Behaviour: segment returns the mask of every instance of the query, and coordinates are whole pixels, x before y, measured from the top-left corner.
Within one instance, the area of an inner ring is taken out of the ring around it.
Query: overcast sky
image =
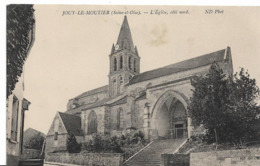
[[[29,111],[26,112],[25,119],[25,129],[29,127],[39,130],[46,134],[57,111],[65,112],[68,100],[88,90],[108,84],[109,60],[108,56],[111,50],[112,44],[116,42],[124,15],[120,14],[116,15],[78,15],[62,16],[63,11],[109,10],[132,11],[130,10],[141,11],[141,15],[128,14],[127,16],[131,31],[134,43],[137,47],[141,58],[141,72],[147,71],[225,48],[230,45],[233,61],[234,71],[238,71],[240,66],[248,70],[252,77],[257,79],[259,87],[260,75],[259,69],[260,55],[260,12],[259,8],[253,7],[176,7],[152,6],[148,7],[120,6],[115,7],[111,6],[65,6],[35,5],[35,15],[36,23],[35,42],[25,65],[25,96],[31,103]],[[224,10],[223,14],[205,14],[205,9],[214,9]],[[150,14],[151,10],[156,10],[156,9],[168,11],[169,15],[160,15]],[[169,14],[172,10],[183,11],[188,10],[190,14]],[[143,12],[149,12],[145,15]]]

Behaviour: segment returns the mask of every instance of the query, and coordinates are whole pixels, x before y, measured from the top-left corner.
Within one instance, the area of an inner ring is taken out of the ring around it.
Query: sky
[[[35,5],[35,18],[36,22],[35,41],[29,56],[25,64],[24,76],[25,90],[25,98],[31,102],[30,107],[25,116],[25,129],[30,127],[38,130],[47,133],[54,117],[57,111],[65,112],[68,100],[88,90],[108,84],[109,60],[109,56],[113,43],[116,43],[120,28],[125,14],[107,15],[66,15],[62,16],[64,11],[109,10],[111,12],[128,11],[127,17],[130,27],[134,43],[137,47],[141,61],[141,72],[151,70],[184,60],[205,54],[223,49],[230,45],[233,61],[233,65],[234,71],[239,71],[239,67],[243,67],[248,70],[252,78],[256,78],[258,86],[260,86],[260,74],[259,70],[260,54],[260,12],[259,7],[214,7],[162,6],[109,6],[45,5]],[[154,13],[157,11],[167,11],[169,15],[159,14],[151,14],[151,9]],[[169,14],[174,11],[188,11],[189,14]],[[205,14],[206,9],[215,11],[219,14]],[[140,15],[128,13],[138,13],[140,10]]]

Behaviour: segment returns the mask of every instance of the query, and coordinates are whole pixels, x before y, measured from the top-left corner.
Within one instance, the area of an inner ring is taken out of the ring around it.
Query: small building
[[[46,147],[45,152],[54,152],[67,151],[67,142],[68,138],[72,133],[76,138],[77,142],[79,143],[83,141],[83,135],[84,135],[81,129],[81,118],[78,116],[60,112],[57,112],[55,116],[54,120],[47,134],[46,139]]]

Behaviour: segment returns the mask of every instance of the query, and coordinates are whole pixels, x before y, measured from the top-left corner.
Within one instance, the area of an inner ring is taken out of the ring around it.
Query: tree
[[[238,75],[237,73],[232,77],[227,77],[217,63],[211,65],[208,73],[204,76],[196,76],[191,81],[192,86],[194,87],[189,108],[193,124],[196,127],[202,125],[205,129],[206,133],[205,137],[207,142],[214,142],[218,143],[231,142],[235,144],[242,141],[242,139],[249,140],[255,133],[253,125],[256,118],[259,113],[259,108],[254,101],[259,95],[259,89],[256,85],[255,80],[250,78],[248,72],[245,73],[243,68]]]
[[[236,143],[240,143],[244,141],[248,141],[253,140],[256,138],[257,134],[256,128],[255,126],[257,118],[256,118],[260,113],[260,108],[257,104],[256,101],[259,97],[260,91],[256,84],[256,80],[250,78],[250,74],[242,68],[241,68],[240,72],[235,74],[229,85],[231,90],[230,99],[230,104],[228,107],[233,117],[230,121],[229,120],[230,126],[234,126],[232,132],[231,139]]]
[[[33,35],[33,28],[35,23],[34,16],[34,12],[33,5],[8,5],[7,8],[7,31],[6,35],[7,39],[7,97],[11,94],[19,77],[20,77],[23,71],[23,66],[28,54],[28,52],[31,47],[34,36]]]
[[[45,138],[39,133],[35,134],[32,138],[30,138],[29,142],[27,142],[24,146],[29,149],[33,149],[42,150],[42,148]]]
[[[81,150],[81,144],[78,143],[74,135],[75,134],[70,133],[72,134],[69,134],[67,145],[67,149],[69,153],[79,153]]]

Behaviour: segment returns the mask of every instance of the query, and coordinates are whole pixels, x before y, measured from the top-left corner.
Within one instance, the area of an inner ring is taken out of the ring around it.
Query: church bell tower
[[[109,83],[109,96],[111,97],[116,96],[123,93],[122,92],[123,88],[126,83],[128,83],[131,78],[135,75],[139,74],[140,72],[140,58],[138,54],[137,47],[135,46],[134,45],[126,15],[124,18],[119,34],[116,44],[113,44],[111,52],[109,56],[110,62]]]

